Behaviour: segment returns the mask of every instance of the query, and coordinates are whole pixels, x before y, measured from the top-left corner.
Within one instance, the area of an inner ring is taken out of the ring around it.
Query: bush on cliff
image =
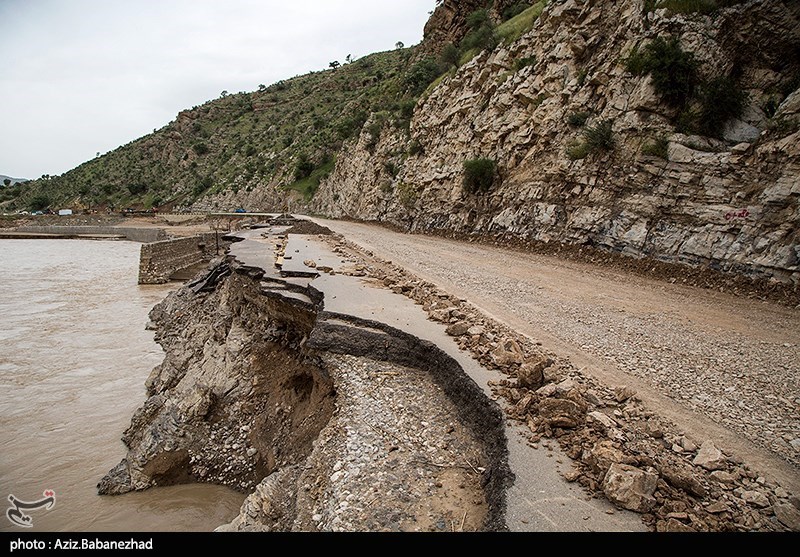
[[[49,196],[45,194],[38,194],[31,199],[29,203],[29,208],[33,211],[39,211],[43,210],[47,208],[51,205],[51,200]]]
[[[567,146],[566,154],[572,160],[580,160],[585,158],[591,153],[599,150],[608,151],[615,149],[615,140],[613,136],[612,120],[603,120],[595,125],[587,128],[583,132],[584,141],[574,141]]]
[[[405,81],[410,93],[414,96],[420,95],[428,86],[432,82],[440,75],[440,68],[436,61],[432,58],[425,58],[414,65],[406,76]]]
[[[589,113],[584,111],[578,112],[573,112],[568,115],[567,120],[568,125],[573,127],[580,128],[584,126],[590,115]]]
[[[714,79],[703,85],[700,90],[701,106],[698,117],[698,129],[702,134],[715,137],[721,137],[728,121],[741,116],[745,108],[748,96],[738,85],[734,80],[725,76]]]
[[[612,120],[603,120],[595,125],[584,130],[584,137],[587,144],[591,151],[598,150],[612,150],[615,146],[615,141],[613,135],[612,124]]]
[[[496,174],[497,166],[496,162],[490,159],[484,158],[466,160],[464,163],[464,174],[463,187],[466,192],[472,194],[476,194],[488,192],[494,184]]]
[[[499,42],[495,26],[487,10],[481,9],[473,12],[467,17],[467,24],[470,30],[461,41],[461,51],[464,52],[474,50],[493,50]]]
[[[533,26],[543,11],[547,2],[544,0],[540,0],[533,5],[528,7],[497,27],[497,36],[506,43],[512,43],[518,39],[524,34],[533,28]]]
[[[646,0],[646,11],[653,11],[657,9],[666,9],[673,14],[677,13],[688,14],[692,13],[711,14],[721,8],[728,7],[742,3],[746,0],[650,0]]]
[[[692,97],[698,82],[698,64],[693,54],[683,50],[677,37],[672,37],[667,40],[661,37],[657,37],[641,50],[635,49],[625,60],[626,69],[635,75],[650,75],[653,81],[653,85],[656,91],[666,103],[674,107],[684,107]]]

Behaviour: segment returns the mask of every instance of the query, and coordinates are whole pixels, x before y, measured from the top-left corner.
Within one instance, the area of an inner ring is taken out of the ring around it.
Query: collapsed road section
[[[257,244],[266,260],[260,265],[245,265],[232,256],[214,262],[207,273],[169,296],[151,312],[152,327],[167,356],[147,380],[147,402],[136,412],[123,438],[129,454],[98,483],[99,494],[118,494],[179,483],[208,481],[250,493],[238,518],[222,529],[243,531],[386,530],[469,531],[506,529],[504,495],[511,481],[502,412],[447,354],[432,344],[379,322],[326,310],[325,295],[310,284],[314,273],[301,277],[282,276],[267,245]]]

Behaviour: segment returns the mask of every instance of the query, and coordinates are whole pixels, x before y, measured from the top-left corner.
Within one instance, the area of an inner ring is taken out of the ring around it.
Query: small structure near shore
[[[195,236],[155,242],[142,245],[140,254],[139,277],[138,284],[163,284],[169,282],[176,274],[208,261],[216,254],[224,252],[226,244],[221,235],[213,233],[206,233]]]

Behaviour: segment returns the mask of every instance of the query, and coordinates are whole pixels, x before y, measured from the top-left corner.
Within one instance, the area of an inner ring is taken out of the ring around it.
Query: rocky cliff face
[[[428,52],[438,52],[447,44],[458,44],[468,31],[467,18],[471,12],[488,6],[486,0],[443,0],[437,6],[426,25],[424,31],[423,49]],[[520,2],[513,0],[497,0],[488,4],[489,11],[493,17],[499,18],[505,9]]]
[[[753,0],[709,14],[674,14],[664,9],[647,11],[643,0],[599,1],[552,0],[531,29],[517,41],[480,54],[444,80],[417,104],[409,135],[385,127],[377,146],[366,133],[343,148],[332,176],[323,182],[310,208],[322,214],[386,222],[411,230],[593,246],[633,256],[702,266],[799,285],[800,281],[800,210],[800,93],[797,89],[800,7],[795,1]],[[728,122],[721,139],[677,133],[678,110],[665,103],[656,92],[651,77],[631,75],[621,61],[632,51],[658,37],[677,36],[683,49],[693,53],[705,78],[731,74],[747,92],[747,105],[741,118]],[[606,121],[611,123],[614,149],[596,151],[581,159],[567,154],[583,138],[585,129],[568,122],[578,113],[586,113],[588,129]],[[465,160],[485,157],[498,163],[495,184],[487,194],[467,194],[462,186]],[[467,7],[445,2],[431,21],[427,36],[455,37]],[[663,148],[659,156],[643,147],[660,139]]]

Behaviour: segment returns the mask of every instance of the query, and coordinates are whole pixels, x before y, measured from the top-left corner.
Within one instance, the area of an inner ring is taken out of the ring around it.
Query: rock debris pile
[[[499,371],[507,377],[490,383],[496,396],[504,400],[507,417],[529,429],[529,443],[536,448],[555,440],[573,461],[573,469],[563,474],[567,481],[579,483],[595,496],[604,496],[618,507],[641,513],[646,524],[656,531],[800,531],[800,499],[780,486],[770,482],[733,455],[727,455],[707,439],[689,439],[673,424],[648,410],[629,387],[609,388],[584,375],[567,360],[545,352],[539,344],[482,314],[477,308],[361,248],[339,236],[327,238],[337,253],[348,259],[355,276],[367,276],[381,286],[413,299],[427,311],[430,319],[441,322],[461,348],[470,352],[483,366]]]

